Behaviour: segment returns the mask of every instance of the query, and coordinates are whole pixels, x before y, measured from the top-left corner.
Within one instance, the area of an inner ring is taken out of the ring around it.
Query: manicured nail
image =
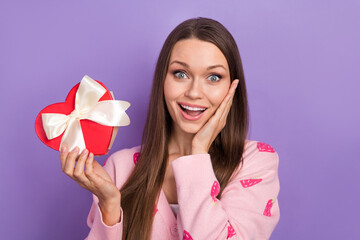
[[[87,148],[86,150],[85,148],[82,153],[84,155],[86,155],[88,152]]]
[[[77,147],[76,147],[72,150],[72,152],[76,152],[80,149]]]
[[[61,148],[61,153],[65,153],[66,152],[66,148],[67,147],[63,146]]]

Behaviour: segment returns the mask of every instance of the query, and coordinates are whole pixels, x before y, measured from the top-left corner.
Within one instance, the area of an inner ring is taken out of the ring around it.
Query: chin
[[[184,132],[184,133],[196,135],[194,134],[198,133],[204,124],[182,124],[184,125],[178,126],[180,131]]]

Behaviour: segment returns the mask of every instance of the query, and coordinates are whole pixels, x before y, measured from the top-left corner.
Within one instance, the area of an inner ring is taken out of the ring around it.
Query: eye
[[[181,71],[176,71],[172,74],[176,75],[174,76],[180,79],[183,79],[188,78],[188,77],[185,72]]]
[[[211,82],[215,82],[219,81],[222,77],[221,76],[216,74],[213,74],[208,77],[208,78]]]

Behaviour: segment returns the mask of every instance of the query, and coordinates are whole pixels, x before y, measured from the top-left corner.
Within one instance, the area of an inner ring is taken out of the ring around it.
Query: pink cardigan
[[[279,191],[278,168],[278,155],[272,147],[265,143],[247,140],[245,146],[243,167],[236,170],[222,194],[221,200],[215,197],[219,194],[219,184],[214,174],[209,154],[202,154],[183,156],[173,161],[172,166],[176,181],[179,210],[177,218],[173,213],[163,191],[161,191],[155,211],[152,235],[153,240],[185,239],[189,240],[236,239],[253,240],[268,239],[279,221],[280,213],[277,198]],[[113,179],[116,186],[120,189],[132,171],[137,161],[139,147],[117,151],[109,157],[104,167]],[[119,240],[122,236],[123,221],[112,226],[105,225],[102,220],[101,212],[98,206],[98,200],[95,195],[87,222],[91,230],[86,240]]]

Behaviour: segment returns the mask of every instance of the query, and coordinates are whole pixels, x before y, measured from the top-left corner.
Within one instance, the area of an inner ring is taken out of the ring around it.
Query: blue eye
[[[175,71],[174,74],[177,78],[182,79],[188,78],[188,77],[185,72],[181,71]]]
[[[216,82],[220,80],[221,78],[221,76],[219,75],[213,74],[209,76],[208,79],[212,82]]]

